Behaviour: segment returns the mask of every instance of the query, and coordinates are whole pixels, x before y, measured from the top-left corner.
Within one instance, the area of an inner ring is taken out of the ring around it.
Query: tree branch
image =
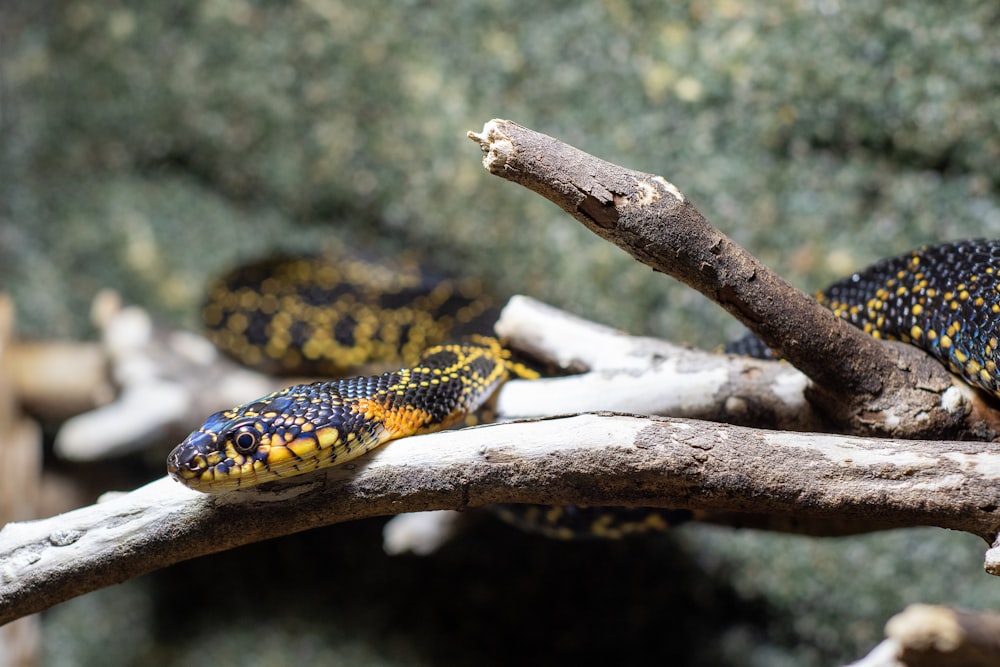
[[[844,322],[784,281],[708,222],[678,188],[660,176],[634,171],[599,159],[559,141],[506,120],[488,121],[481,134],[468,133],[484,150],[484,166],[492,173],[524,186],[549,199],[601,237],[611,241],[650,267],[685,282],[721,305],[816,383],[814,401],[844,428],[853,432],[908,437],[953,437],[983,434],[983,423],[968,418],[972,405],[959,393],[949,393],[953,381],[941,365],[909,346],[885,346]]]
[[[1000,664],[1000,614],[987,612],[970,612],[923,604],[914,604],[890,619],[886,626],[887,639],[863,659],[854,663],[849,667],[989,667]]]
[[[564,369],[579,373],[571,378],[546,378],[520,383],[500,395],[497,407],[498,417],[509,420],[592,411],[610,411],[693,418],[767,428],[799,431],[824,430],[828,424],[806,401],[803,393],[808,381],[800,372],[787,364],[739,356],[714,354],[653,338],[632,336],[575,316],[525,296],[513,296],[502,311],[494,329],[510,346]]]
[[[281,535],[352,519],[431,509],[460,509],[503,502],[525,503],[652,506],[731,511],[875,522],[883,527],[930,525],[961,530],[992,540],[1000,526],[1000,454],[981,443],[872,440],[846,436],[784,433],[689,420],[604,414],[589,414],[539,421],[509,423],[401,439],[351,464],[236,493],[213,495],[196,493],[166,478],[98,504],[40,521],[7,524],[0,532],[0,624],[72,597],[190,558]]]

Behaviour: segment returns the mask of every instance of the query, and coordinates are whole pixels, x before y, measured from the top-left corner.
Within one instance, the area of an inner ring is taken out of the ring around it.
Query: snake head
[[[345,461],[384,441],[384,425],[359,413],[356,406],[346,405],[341,393],[329,390],[330,382],[290,387],[235,408],[213,414],[169,454],[167,461],[168,474],[194,490],[213,493],[225,492],[287,477]]]
[[[193,432],[169,454],[167,461],[169,475],[196,490],[213,492],[224,491],[254,484],[258,471],[267,469],[268,454],[273,436],[275,418],[241,408],[215,413],[198,429]]]
[[[170,453],[167,460],[168,473],[178,481],[196,490],[216,493],[250,486],[321,466],[324,457],[314,423],[305,419],[301,413],[303,409],[299,387],[290,387],[247,404],[213,414]]]

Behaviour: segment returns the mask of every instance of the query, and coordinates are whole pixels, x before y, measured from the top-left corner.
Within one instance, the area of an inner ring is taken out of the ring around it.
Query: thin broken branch
[[[983,424],[967,419],[972,407],[960,394],[951,393],[952,379],[942,366],[914,348],[885,346],[850,326],[783,280],[710,224],[678,188],[661,176],[639,172],[606,162],[557,140],[505,120],[491,120],[480,133],[468,133],[484,150],[484,166],[492,173],[517,183],[549,199],[597,234],[623,248],[640,261],[691,286],[724,307],[786,359],[812,379],[819,395],[812,400],[849,432],[911,437],[983,436]]]
[[[571,378],[541,378],[501,393],[496,412],[501,419],[531,418],[591,411],[610,411],[693,418],[774,429],[802,431],[823,431],[828,424],[806,401],[803,392],[808,382],[804,375],[787,364],[738,356],[714,354],[653,338],[632,336],[575,316],[525,296],[513,296],[505,306],[494,328],[514,348],[578,374]]]

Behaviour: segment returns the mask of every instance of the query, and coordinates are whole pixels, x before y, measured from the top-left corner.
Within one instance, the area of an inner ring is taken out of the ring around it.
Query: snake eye
[[[255,451],[259,443],[260,434],[253,426],[245,425],[238,428],[230,437],[230,439],[235,449],[242,454],[249,454]]]

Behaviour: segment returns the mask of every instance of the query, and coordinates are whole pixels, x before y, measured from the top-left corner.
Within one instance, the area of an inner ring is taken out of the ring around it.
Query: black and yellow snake
[[[432,347],[411,367],[381,374],[292,386],[230,410],[214,414],[168,456],[169,473],[192,488],[202,491],[221,492],[284,478],[321,468],[344,463],[393,439],[452,426],[480,407],[504,381],[513,376],[538,377],[534,372],[513,360],[496,338],[476,337],[465,342]]]
[[[495,338],[476,338],[463,343],[433,346],[411,367],[380,375],[294,386],[212,416],[168,455],[168,470],[177,480],[199,491],[217,492],[241,488],[342,463],[395,438],[446,427],[484,403],[500,384],[512,376],[531,377],[534,373],[514,361]],[[816,298],[837,314],[876,337],[904,341],[921,347],[974,386],[1000,397],[997,367],[1000,350],[1000,241],[975,240],[924,247],[897,258],[884,260],[825,289]],[[237,340],[237,356],[277,360],[290,347],[295,327],[319,337],[332,350],[363,339],[371,348],[382,342],[399,343],[412,328],[409,324],[384,328],[372,319],[371,308],[352,318],[349,337],[333,335],[338,326],[329,319],[296,326],[296,319],[320,306],[317,294],[306,297],[305,284],[316,292],[316,281],[303,280],[306,270],[296,283],[267,278],[237,287],[223,281],[216,295],[230,305],[209,305],[209,323],[229,331],[215,341]],[[445,308],[453,319],[468,321],[484,312],[467,294],[455,308]],[[252,316],[258,311],[282,323],[250,334]],[[328,277],[328,289],[341,296],[341,308],[350,306],[335,277]],[[430,301],[444,305],[455,292],[449,288]]]

